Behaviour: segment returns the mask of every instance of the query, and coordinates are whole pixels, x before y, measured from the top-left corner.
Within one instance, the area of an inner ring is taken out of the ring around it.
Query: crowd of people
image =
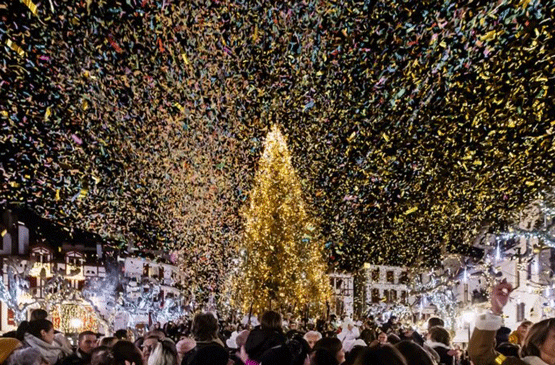
[[[266,311],[257,319],[234,326],[220,322],[213,313],[197,313],[192,321],[178,326],[170,322],[162,328],[156,326],[135,340],[129,330],[119,330],[112,336],[103,336],[91,331],[80,332],[74,349],[63,334],[55,330],[45,310],[33,310],[31,321],[22,323],[16,331],[5,334],[0,340],[0,365],[335,365],[466,365],[508,365],[512,364],[555,365],[555,320],[545,320],[535,324],[526,320],[513,332],[502,326],[502,311],[513,288],[507,282],[502,282],[493,288],[491,299],[491,311],[478,316],[474,332],[465,351],[451,345],[451,335],[440,318],[434,317],[428,320],[426,333],[422,334],[410,327],[398,324],[394,316],[380,326],[371,317],[360,323],[345,317],[336,328],[332,321],[313,323],[307,320],[300,324],[289,319],[285,320],[276,311]]]

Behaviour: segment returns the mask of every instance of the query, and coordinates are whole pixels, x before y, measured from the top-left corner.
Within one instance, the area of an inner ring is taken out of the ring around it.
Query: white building
[[[343,273],[332,273],[328,275],[332,289],[332,301],[330,307],[330,314],[334,314],[340,317],[345,316],[352,318],[354,310],[354,279],[351,274]]]
[[[403,304],[408,304],[409,294],[409,289],[407,285],[409,282],[409,274],[406,268],[394,266],[376,265],[365,265],[366,287],[366,304],[373,304],[383,303],[392,304],[396,303]]]

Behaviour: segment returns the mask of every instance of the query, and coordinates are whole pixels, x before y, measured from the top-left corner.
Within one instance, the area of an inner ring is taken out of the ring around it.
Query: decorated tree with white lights
[[[26,319],[28,310],[32,307],[38,305],[38,299],[31,293],[30,284],[28,279],[30,270],[32,269],[33,263],[29,262],[24,263],[20,260],[11,257],[3,258],[3,272],[7,277],[7,282],[5,282],[3,275],[0,279],[0,299],[13,311],[16,323],[19,323]]]
[[[323,255],[323,243],[319,235],[316,222],[309,214],[308,207],[303,198],[302,188],[296,172],[291,163],[291,158],[285,139],[278,126],[274,125],[266,139],[248,204],[243,213],[243,217],[245,221],[243,242],[239,248],[241,260],[239,276],[235,282],[237,295],[236,299],[244,310],[259,313],[266,309],[274,309],[300,312],[311,306],[323,305],[328,299],[330,294],[329,282],[326,274],[327,267]]]

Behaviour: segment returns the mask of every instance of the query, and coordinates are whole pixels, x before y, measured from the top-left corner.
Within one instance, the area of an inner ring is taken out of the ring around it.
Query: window
[[[405,271],[404,271],[400,274],[399,283],[402,284],[408,284],[409,282],[408,273]]]
[[[407,299],[408,301],[407,295],[407,291],[401,291],[401,304],[407,304]]]
[[[143,267],[143,276],[149,276],[149,272],[150,266],[149,264],[145,264]]]
[[[525,303],[520,303],[518,304],[517,305],[517,322],[521,322],[521,321],[525,320]]]
[[[393,283],[394,285],[394,271],[387,271],[386,275],[386,279],[388,283]]]
[[[384,293],[385,302],[387,303],[391,302],[390,292],[391,291],[386,289],[383,293]]]
[[[374,270],[373,269],[372,276],[372,281],[377,282],[380,280],[380,272],[379,268]]]
[[[371,290],[372,303],[379,303],[381,298],[380,297],[380,290],[375,288]]]
[[[396,302],[397,300],[397,291],[392,289],[391,291],[390,289],[390,301],[392,302]]]

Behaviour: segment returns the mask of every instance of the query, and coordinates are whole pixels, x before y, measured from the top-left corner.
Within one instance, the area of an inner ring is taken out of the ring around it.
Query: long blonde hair
[[[175,344],[170,339],[159,340],[156,347],[148,359],[148,365],[177,365],[178,358]]]

